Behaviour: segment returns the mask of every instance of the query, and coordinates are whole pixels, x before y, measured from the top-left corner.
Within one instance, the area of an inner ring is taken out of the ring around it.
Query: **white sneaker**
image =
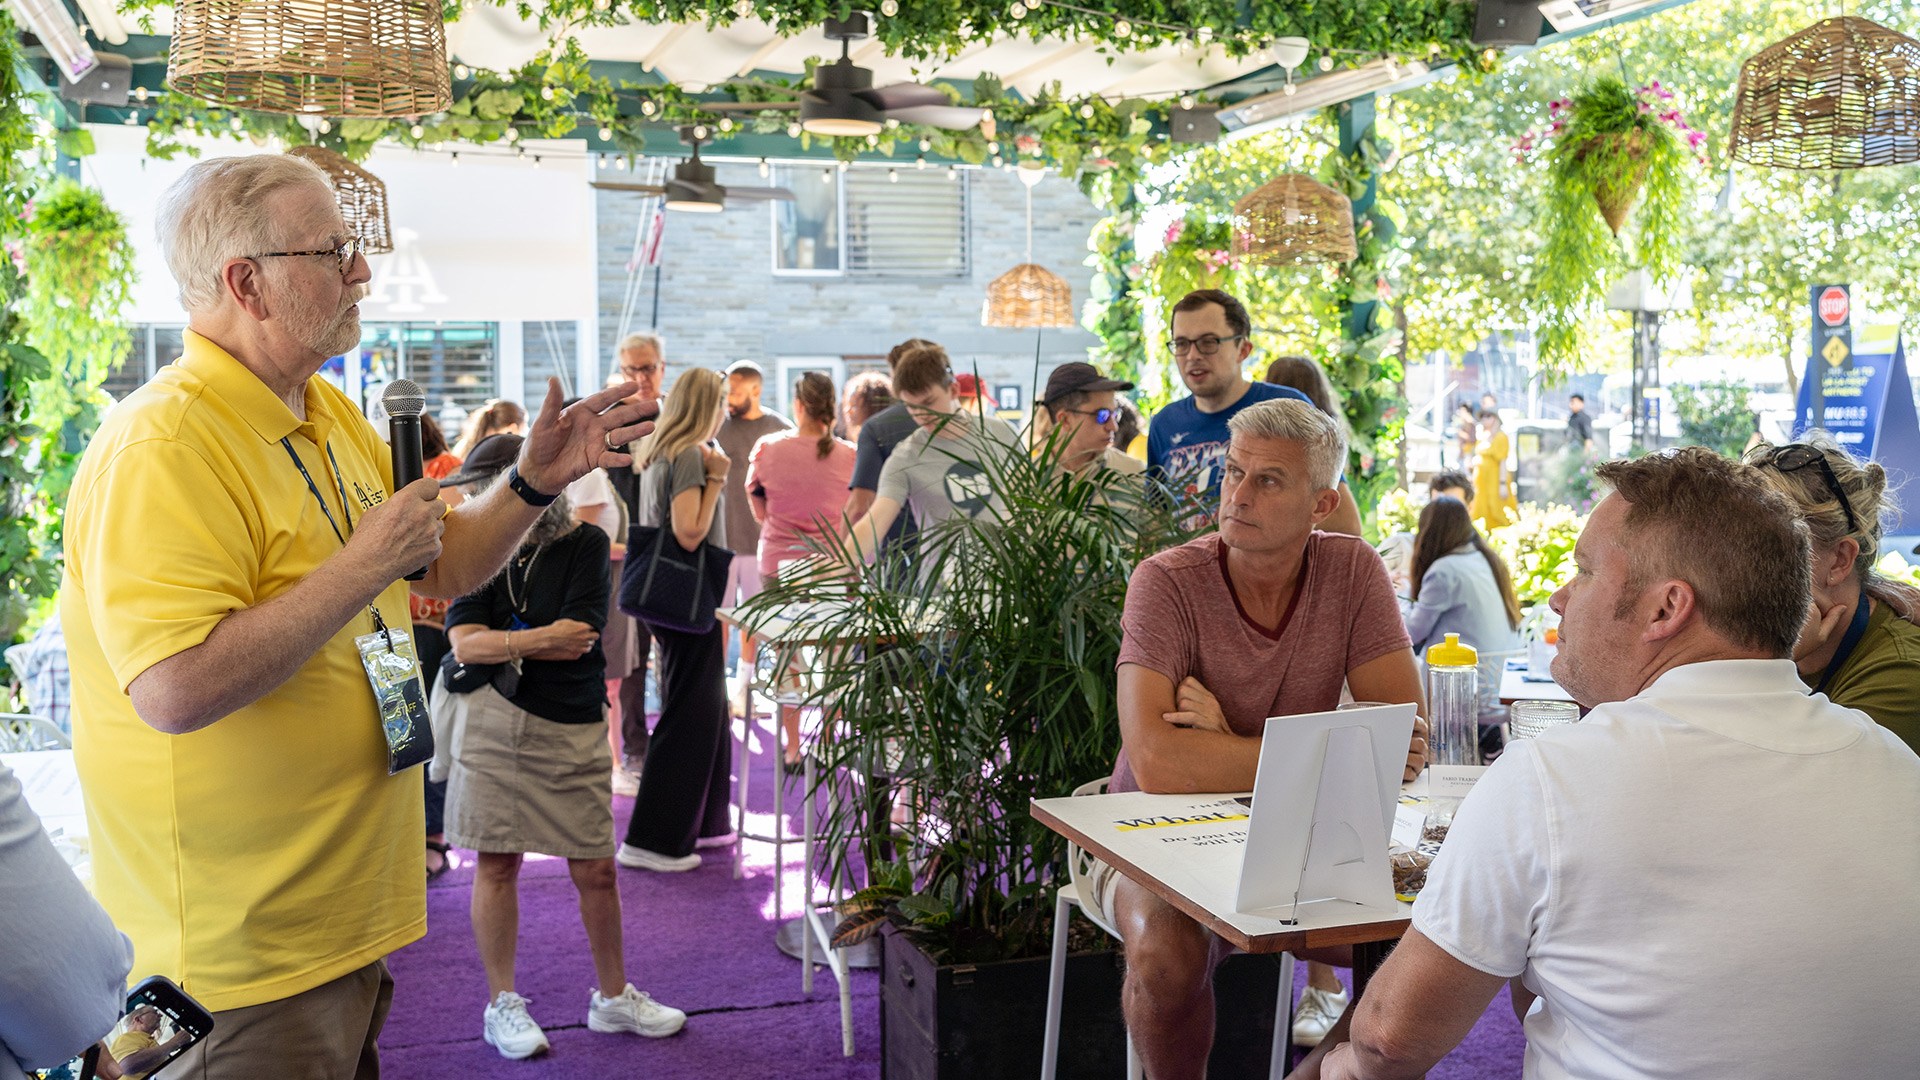
[[[629,983],[618,997],[607,999],[596,989],[591,993],[588,1027],[595,1032],[612,1033],[627,1032],[655,1038],[670,1036],[682,1030],[687,1018],[685,1012],[654,1001],[649,994],[638,990]]]
[[[732,846],[738,839],[738,831],[731,831],[727,833],[715,836],[701,837],[696,840],[695,847],[701,849],[722,848]]]
[[[620,765],[616,765],[612,771],[611,789],[613,794],[629,797],[637,796],[639,780],[637,775]]]
[[[516,993],[503,990],[485,1010],[483,1034],[486,1042],[495,1047],[503,1057],[514,1060],[525,1059],[549,1050],[549,1042],[541,1029],[528,1014],[526,1000]]]
[[[1293,1045],[1310,1048],[1319,1045],[1346,1009],[1350,1000],[1349,993],[1343,989],[1337,992],[1308,987],[1303,992],[1297,1008],[1291,1031]]]
[[[658,872],[684,872],[696,869],[701,865],[703,859],[696,853],[677,858],[670,857],[648,850],[622,843],[615,855],[616,862],[621,866]]]

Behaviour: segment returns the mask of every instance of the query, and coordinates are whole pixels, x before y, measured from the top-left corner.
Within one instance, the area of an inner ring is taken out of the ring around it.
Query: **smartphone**
[[[80,1056],[57,1068],[35,1072],[36,1080],[147,1080],[158,1075],[166,1066],[212,1031],[213,1017],[172,981],[160,975],[143,980],[127,997],[125,1013],[106,1036]]]

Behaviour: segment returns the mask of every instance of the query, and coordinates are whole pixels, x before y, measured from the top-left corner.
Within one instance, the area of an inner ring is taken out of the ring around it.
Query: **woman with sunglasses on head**
[[[1920,590],[1882,577],[1872,568],[1880,556],[1883,514],[1891,508],[1884,469],[1875,462],[1857,462],[1825,432],[1812,431],[1799,442],[1778,446],[1760,444],[1745,456],[1769,483],[1795,502],[1812,535],[1812,606],[1793,655],[1804,682],[1836,703],[1862,711],[1920,751],[1920,611]]]

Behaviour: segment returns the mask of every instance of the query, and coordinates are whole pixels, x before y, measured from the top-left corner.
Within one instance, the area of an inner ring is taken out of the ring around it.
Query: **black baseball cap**
[[[1084,362],[1070,362],[1059,366],[1049,376],[1041,404],[1048,404],[1074,392],[1129,391],[1134,390],[1134,383],[1105,377],[1091,364]]]
[[[523,441],[522,436],[511,434],[496,434],[482,439],[467,456],[459,469],[441,480],[443,486],[456,486],[489,479],[515,463]]]

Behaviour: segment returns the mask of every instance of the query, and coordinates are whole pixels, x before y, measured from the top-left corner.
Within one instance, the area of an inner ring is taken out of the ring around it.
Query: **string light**
[[[1008,10],[1010,18],[1016,21],[1022,20],[1028,12],[1028,7],[1019,0],[1015,0]]]
[[[879,11],[883,17],[891,18],[897,15],[899,11],[899,5],[897,0],[883,0],[879,7]]]
[[[1125,19],[1120,19],[1113,24],[1113,32],[1115,36],[1124,39],[1130,37],[1133,31],[1133,27],[1131,22]]]
[[[754,6],[751,0],[737,0],[733,6],[733,10],[736,16],[740,18],[747,18],[754,14]]]
[[[879,143],[879,138],[877,134],[871,133],[864,138],[869,147],[877,147]]]
[[[644,116],[652,117],[657,111],[657,107],[655,103],[651,98],[641,100],[640,105],[640,109]]]
[[[1320,57],[1317,65],[1322,72],[1328,72],[1333,69],[1335,62],[1331,52],[1324,52]]]
[[[916,169],[924,170],[927,166],[927,159],[923,156],[916,157]]]
[[[543,85],[540,90],[540,97],[545,101],[552,101],[555,97],[553,87]]]
[[[899,177],[897,169],[888,169],[888,179],[890,183],[898,183]]]
[[[628,166],[628,162],[627,158],[623,156],[615,159],[614,165],[615,171],[625,171]]]
[[[999,154],[995,154],[991,159],[992,163],[996,168],[1004,164],[1004,159]]]
[[[1083,103],[1078,110],[1078,115],[1083,119],[1091,119],[1095,114],[1094,106],[1090,103]]]
[[[761,178],[767,178],[770,174],[770,165],[769,160],[763,157],[758,164],[758,172]]]
[[[1482,54],[1484,62],[1490,66],[1496,63],[1498,56],[1498,50],[1492,47],[1488,47]]]
[[[949,166],[947,172],[948,180],[958,180],[959,172],[957,166]]]
[[[518,142],[519,134],[517,127],[510,126],[506,129],[505,136],[505,140],[510,143]]]
[[[888,117],[885,121],[886,128],[890,130],[897,129],[900,125],[900,121],[896,118],[892,117]]]
[[[734,121],[730,118],[724,117],[718,122],[719,129],[723,132],[731,132],[735,125]]]
[[[692,129],[692,135],[694,140],[699,141],[706,140],[710,134],[710,130],[703,124],[696,124]]]
[[[517,150],[516,157],[518,159],[524,159],[527,155],[526,147],[521,147]]]
[[[469,68],[463,64],[457,64],[453,69],[453,74],[456,80],[466,81],[469,78],[471,73]]]
[[[822,175],[822,182],[829,184],[833,181],[834,173],[832,169],[824,169]]]
[[[918,148],[922,153],[929,152],[932,148],[932,141],[928,138],[923,138],[919,139]]]
[[[802,132],[802,125],[797,122],[793,122],[788,125],[787,132],[789,138],[799,138]]]
[[[593,6],[595,10],[604,12],[610,8],[610,0],[594,0]]]
[[[602,126],[599,130],[599,138],[603,141],[611,141],[614,131],[609,127]]]
[[[135,87],[134,95],[137,100],[144,102],[148,99],[149,93],[148,89],[144,86]],[[22,99],[23,103],[27,99]]]
[[[1180,96],[1179,103],[1180,108],[1189,110],[1193,109],[1196,103],[1195,97],[1190,94]]]
[[[843,173],[849,170],[850,166],[850,162],[845,160],[838,161],[838,170]]]
[[[451,153],[450,165],[457,168],[460,160],[458,151]]]
[[[595,155],[597,166],[599,170],[603,171],[607,169],[609,165],[606,155]]]
[[[238,115],[231,118],[229,126],[233,131],[238,132],[243,130],[244,125],[242,120]]]
[[[541,158],[537,155],[532,158],[533,168],[538,169],[541,163]]]
[[[323,118],[317,126],[318,133],[325,135],[331,132],[332,128],[331,122]],[[191,127],[191,118],[189,123]]]

